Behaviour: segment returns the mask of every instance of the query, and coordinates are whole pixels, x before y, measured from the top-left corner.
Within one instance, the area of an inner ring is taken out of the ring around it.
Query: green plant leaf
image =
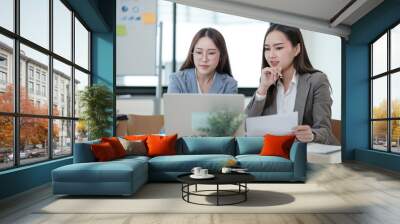
[[[106,85],[100,84],[95,84],[87,87],[79,93],[79,105],[82,110],[81,114],[81,118],[85,123],[87,127],[89,134],[89,139],[96,139],[101,137],[105,137],[111,135],[106,131],[112,126],[113,104],[113,97],[112,93]]]

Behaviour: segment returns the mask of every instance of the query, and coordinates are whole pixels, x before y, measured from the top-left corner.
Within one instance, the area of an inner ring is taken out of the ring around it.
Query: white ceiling
[[[382,0],[169,0],[174,2],[191,6],[236,15],[256,19],[269,22],[279,23],[319,32],[331,34],[344,37],[348,37],[351,31],[350,27],[363,16],[384,1]],[[338,13],[349,4],[348,8],[339,14]]]

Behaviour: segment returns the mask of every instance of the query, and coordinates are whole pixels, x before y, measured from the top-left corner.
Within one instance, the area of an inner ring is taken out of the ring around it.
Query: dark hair
[[[270,66],[267,61],[265,57],[265,49],[264,47],[266,38],[270,33],[274,31],[281,31],[295,48],[299,43],[300,47],[300,51],[298,55],[293,59],[293,65],[297,73],[301,75],[307,73],[312,73],[319,72],[319,70],[314,69],[310,61],[307,53],[302,35],[300,29],[293,27],[277,24],[271,24],[265,35],[263,44],[262,59],[262,69]],[[272,85],[268,90],[267,95],[267,99],[273,99],[266,101],[266,106],[270,106],[275,99],[276,93],[276,86]]]
[[[180,72],[181,71],[188,68],[193,68],[195,67],[193,59],[193,56],[194,48],[199,39],[203,37],[207,37],[211,39],[214,43],[218,49],[220,53],[220,57],[216,70],[217,72],[222,74],[224,73],[230,75],[228,76],[232,76],[231,68],[230,65],[229,58],[225,41],[221,33],[215,29],[211,28],[204,28],[200,30],[199,30],[193,38],[186,58],[184,62],[180,68]]]

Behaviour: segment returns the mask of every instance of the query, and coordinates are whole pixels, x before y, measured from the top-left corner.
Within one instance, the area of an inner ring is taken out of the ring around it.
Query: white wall
[[[314,32],[302,30],[302,32],[305,43],[306,48],[311,62],[314,67],[315,68],[322,71],[327,75],[331,85],[332,89],[332,97],[333,101],[332,110],[332,118],[340,120],[341,118],[341,41],[340,37]]]

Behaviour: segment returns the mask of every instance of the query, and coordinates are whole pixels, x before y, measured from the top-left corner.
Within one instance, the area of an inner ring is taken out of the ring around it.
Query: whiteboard
[[[157,33],[157,0],[117,0],[116,13],[116,69],[117,77],[133,76],[138,75],[156,75],[156,55]]]

